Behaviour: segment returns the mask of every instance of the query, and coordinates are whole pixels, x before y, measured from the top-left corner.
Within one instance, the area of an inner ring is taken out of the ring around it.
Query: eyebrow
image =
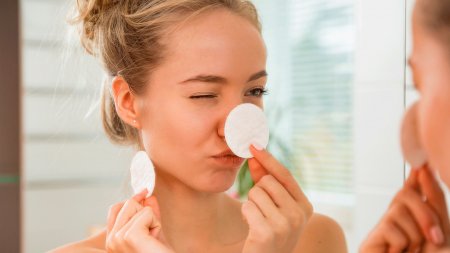
[[[228,82],[226,78],[220,76],[210,75],[198,75],[194,77],[181,82],[180,84],[183,84],[191,82],[199,82],[212,83],[225,84]],[[266,76],[268,75],[265,69],[256,73],[251,76],[250,77],[247,82],[251,82]]]

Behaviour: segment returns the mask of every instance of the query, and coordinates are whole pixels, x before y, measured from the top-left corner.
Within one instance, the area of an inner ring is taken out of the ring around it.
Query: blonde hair
[[[81,44],[89,54],[99,58],[109,77],[120,76],[127,82],[132,92],[138,94],[142,92],[152,71],[163,59],[165,48],[163,40],[168,28],[175,24],[206,11],[219,8],[223,8],[247,19],[261,32],[261,26],[256,9],[252,2],[248,0],[77,0],[75,14],[69,22],[79,27]],[[110,87],[111,78],[103,83],[101,102],[101,112],[103,127],[107,135],[112,142],[125,145],[133,145],[141,150],[142,148],[138,130],[122,121],[116,110]]]

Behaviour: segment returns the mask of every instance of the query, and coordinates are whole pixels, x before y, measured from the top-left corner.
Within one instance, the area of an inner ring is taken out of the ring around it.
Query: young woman
[[[416,133],[405,139],[404,148],[407,160],[424,165],[413,169],[403,188],[398,192],[385,215],[361,247],[360,252],[450,252],[450,226],[446,203],[443,193],[434,177],[434,172],[438,172],[446,185],[450,188],[450,41],[450,0],[416,0],[413,16],[413,51],[409,62],[413,71],[415,85],[421,96],[419,102],[414,105],[406,115],[404,128],[405,132]]]
[[[288,170],[266,151],[252,146],[253,158],[249,160],[251,172],[256,184],[249,193],[249,200],[242,204],[223,193],[231,187],[244,160],[232,154],[224,139],[224,121],[231,109],[242,103],[252,103],[263,108],[263,95],[266,91],[266,51],[256,10],[251,2],[243,0],[78,0],[78,21],[81,28],[81,41],[88,52],[100,58],[106,71],[112,78],[106,83],[102,110],[104,127],[108,136],[117,143],[134,145],[138,150],[145,150],[154,163],[157,177],[153,196],[145,199],[146,191],[110,208],[107,229],[92,238],[61,247],[53,252],[234,252],[258,253],[321,252],[346,252],[346,245],[341,228],[330,218],[314,213],[310,203]]]

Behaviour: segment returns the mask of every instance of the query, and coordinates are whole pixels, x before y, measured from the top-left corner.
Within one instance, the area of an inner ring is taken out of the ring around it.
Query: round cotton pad
[[[131,185],[135,194],[136,194],[142,191],[146,188],[148,189],[147,197],[153,193],[155,182],[155,173],[153,164],[145,151],[140,151],[135,154],[132,161],[130,169],[131,177]]]
[[[418,116],[418,104],[416,103],[409,109],[404,118],[402,126],[401,141],[403,153],[405,160],[409,163],[412,168],[419,168],[424,165],[425,165],[427,161],[427,157],[423,149],[419,138],[418,125],[417,114]]]
[[[234,108],[229,114],[225,123],[224,129],[226,142],[233,153],[238,156],[244,158],[249,158],[253,157],[249,149],[251,144],[255,144],[265,149],[269,140],[269,130],[267,120],[262,110],[258,106],[249,103],[245,103]]]

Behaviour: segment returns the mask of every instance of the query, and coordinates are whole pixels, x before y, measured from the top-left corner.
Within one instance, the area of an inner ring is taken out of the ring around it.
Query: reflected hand
[[[362,245],[360,249],[360,253],[385,252],[423,252],[430,253],[439,252],[449,246],[450,240],[450,226],[444,194],[440,188],[437,181],[427,167],[417,170],[413,170],[401,190],[397,193],[388,210],[381,220]]]

